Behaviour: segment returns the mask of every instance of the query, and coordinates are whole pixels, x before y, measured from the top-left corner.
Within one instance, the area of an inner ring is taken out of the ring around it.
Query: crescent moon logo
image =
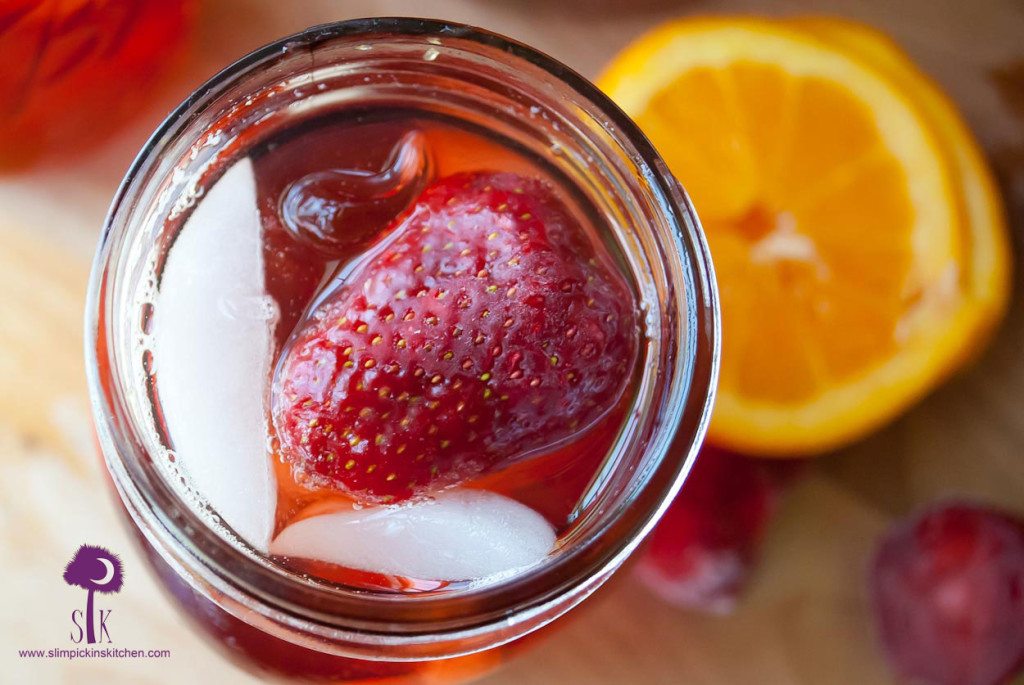
[[[104,558],[100,558],[97,560],[105,566],[105,574],[102,578],[96,579],[93,582],[100,585],[106,585],[111,581],[114,575],[115,571],[114,567],[110,560]]]

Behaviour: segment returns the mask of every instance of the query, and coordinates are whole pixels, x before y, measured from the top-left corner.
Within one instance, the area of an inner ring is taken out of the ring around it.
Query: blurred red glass
[[[43,155],[58,156],[78,152],[102,140],[153,98],[152,89],[183,46],[195,12],[195,0],[0,0],[0,167],[23,166]]]

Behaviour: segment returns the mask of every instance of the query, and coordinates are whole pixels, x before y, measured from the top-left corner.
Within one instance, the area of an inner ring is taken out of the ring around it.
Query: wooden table
[[[252,681],[222,660],[188,630],[147,575],[117,521],[92,449],[81,356],[81,309],[88,265],[107,203],[135,150],[167,109],[216,68],[265,41],[317,22],[376,14],[437,16],[477,24],[520,38],[593,76],[617,49],[658,20],[685,13],[769,11],[780,15],[820,10],[866,20],[887,29],[959,102],[997,168],[1011,215],[1018,255],[1024,228],[1024,8],[1018,0],[962,0],[714,2],[655,0],[445,1],[363,0],[302,2],[209,0],[188,66],[130,129],[84,160],[59,168],[45,168],[0,180],[0,524],[2,603],[0,670],[4,682],[173,683],[199,678],[228,683]],[[575,613],[559,634],[484,682],[495,685],[666,683],[857,684],[890,682],[873,641],[864,600],[864,564],[877,536],[890,519],[942,495],[967,495],[1024,512],[1024,302],[1018,295],[994,344],[978,362],[891,426],[859,444],[819,461],[789,495],[767,539],[765,555],[749,593],[733,617],[710,617],[678,611],[660,604],[624,574]],[[67,646],[68,614],[84,600],[59,580],[63,565],[82,541],[109,546],[124,555],[128,582],[116,601],[113,628],[117,646],[172,649],[170,660],[60,662],[19,659],[15,650]]]

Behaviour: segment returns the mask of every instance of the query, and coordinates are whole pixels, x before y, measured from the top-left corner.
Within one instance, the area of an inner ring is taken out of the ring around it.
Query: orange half
[[[980,324],[960,314],[971,306],[967,255],[975,252],[960,198],[960,183],[940,134],[928,123],[916,95],[875,61],[808,28],[765,20],[725,18],[686,20],[667,24],[638,40],[616,59],[599,83],[642,127],[691,195],[708,237],[721,291],[723,326],[722,373],[710,437],[719,444],[752,454],[787,455],[819,453],[852,440],[892,418],[930,388],[963,357]]]

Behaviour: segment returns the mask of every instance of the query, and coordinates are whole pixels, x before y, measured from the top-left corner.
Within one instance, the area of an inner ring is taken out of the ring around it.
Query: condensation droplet
[[[143,334],[148,335],[152,332],[152,326],[154,310],[154,305],[150,302],[146,302],[141,305],[140,320],[140,328]]]
[[[148,376],[152,376],[154,371],[154,355],[149,349],[143,351],[142,356],[142,364],[144,372]]]

